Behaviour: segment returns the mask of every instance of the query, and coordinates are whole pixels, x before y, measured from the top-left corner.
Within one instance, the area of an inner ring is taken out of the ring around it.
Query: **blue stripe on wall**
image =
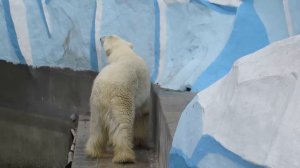
[[[48,37],[51,38],[51,36],[48,26],[47,21],[45,16],[43,7],[42,2],[42,0],[37,0],[37,1],[39,8],[40,13],[42,17],[42,19],[44,23],[47,33]]]
[[[227,74],[231,68],[235,60],[241,57],[258,50],[269,44],[268,37],[264,26],[257,14],[253,6],[253,0],[244,1],[238,9],[236,18],[231,35],[226,45],[223,50],[217,58],[198,78],[192,88],[192,91],[198,92],[206,88]]]
[[[203,135],[201,139],[199,141],[193,153],[191,158],[188,158],[180,149],[172,148],[170,152],[170,156],[169,165],[170,168],[192,168],[197,167],[197,166],[202,159],[207,155],[211,153],[213,154],[217,154],[224,157],[224,158],[228,160],[227,165],[229,163],[233,163],[237,165],[241,168],[264,168],[264,166],[257,165],[248,161],[245,160],[238,155],[229,150],[224,147],[212,137],[208,135]],[[223,163],[217,162],[220,160],[215,160],[215,162],[214,167],[217,168],[222,167],[227,164],[223,161]]]
[[[97,71],[99,70],[98,67],[98,61],[96,49],[95,38],[95,24],[97,3],[95,0],[94,10],[93,19],[92,28],[90,36],[90,64],[93,71]]]
[[[157,79],[159,66],[160,52],[160,13],[159,6],[157,0],[154,0],[154,4],[155,20],[155,26],[154,37],[155,35],[154,42],[154,69],[153,69],[151,78],[153,82]]]
[[[18,43],[17,36],[13,22],[11,15],[10,9],[9,0],[2,0],[3,7],[5,20],[6,21],[6,25],[10,41],[18,58],[20,63],[23,64],[27,63],[26,62],[23,55],[21,51]]]

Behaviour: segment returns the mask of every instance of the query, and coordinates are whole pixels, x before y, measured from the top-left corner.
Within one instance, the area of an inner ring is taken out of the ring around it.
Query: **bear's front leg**
[[[134,111],[134,106],[133,99],[129,97],[123,98],[125,97],[120,97],[112,99],[112,112],[113,120],[111,121],[110,128],[111,129],[110,134],[112,140],[114,151],[114,156],[112,161],[116,163],[131,163],[135,162],[135,154],[133,150],[133,133]]]

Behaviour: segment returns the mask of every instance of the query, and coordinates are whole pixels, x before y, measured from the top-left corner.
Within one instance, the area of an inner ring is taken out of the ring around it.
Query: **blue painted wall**
[[[289,37],[287,22],[282,0],[268,0],[264,1],[254,0],[245,0],[240,7],[231,7],[212,4],[205,0],[192,0],[188,3],[175,3],[166,4],[166,10],[161,12],[163,0],[138,0],[128,1],[112,0],[108,1],[96,0],[77,1],[43,0],[22,1],[18,2],[10,0],[0,0],[0,53],[0,59],[15,63],[27,64],[26,58],[30,57],[33,66],[67,67],[77,70],[88,70],[99,71],[105,64],[105,55],[97,42],[102,35],[116,34],[133,43],[134,49],[147,63],[151,71],[152,81],[158,83],[163,87],[183,90],[187,87],[191,87],[194,92],[200,91],[224,76],[229,70],[235,60],[243,56],[259,49],[274,41]],[[292,23],[293,35],[300,33],[299,7],[299,2],[295,0],[289,0],[289,9]],[[18,26],[18,14],[16,4],[22,6],[25,10],[26,20],[24,25]],[[23,53],[22,48],[22,37],[27,33],[31,53]],[[162,24],[166,24],[166,34],[161,34],[161,28]],[[164,35],[166,39],[165,44],[160,40]],[[165,23],[161,21],[162,15],[166,17]]]

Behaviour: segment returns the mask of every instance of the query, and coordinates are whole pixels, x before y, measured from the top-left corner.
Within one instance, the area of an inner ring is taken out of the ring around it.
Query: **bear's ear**
[[[106,53],[107,58],[109,56],[110,56],[111,53],[111,49],[108,49],[105,51]]]
[[[129,42],[129,46],[132,50],[133,49],[133,45],[130,43]]]

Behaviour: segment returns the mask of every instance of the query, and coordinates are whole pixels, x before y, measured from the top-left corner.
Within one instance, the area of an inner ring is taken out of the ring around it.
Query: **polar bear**
[[[94,81],[91,94],[90,101],[91,118],[90,119],[90,136],[86,146],[86,152],[91,157],[104,157],[109,156],[106,150],[106,146],[109,141],[113,146],[114,155],[112,161],[116,163],[120,163],[135,162],[135,154],[133,150],[133,141],[139,142],[139,145],[145,145],[148,133],[149,108],[150,92],[150,76],[146,63],[133,50],[133,46],[128,42],[115,35],[110,36],[106,36],[100,39],[107,56],[108,65],[102,69]]]

